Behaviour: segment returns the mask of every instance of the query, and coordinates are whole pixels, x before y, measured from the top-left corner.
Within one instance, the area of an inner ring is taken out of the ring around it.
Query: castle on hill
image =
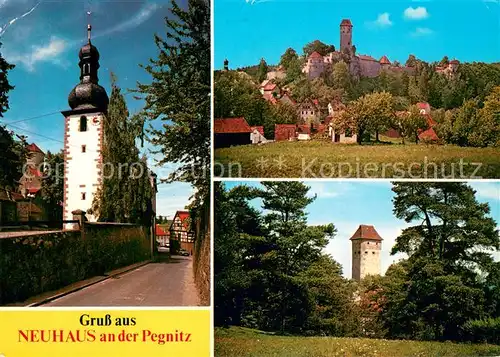
[[[316,51],[310,54],[305,65],[302,70],[311,80],[318,77],[327,69],[337,62],[344,61],[349,67],[351,74],[356,77],[376,77],[384,70],[398,72],[404,72],[411,74],[415,74],[415,68],[410,66],[402,66],[391,63],[387,56],[383,56],[378,60],[368,55],[356,54],[356,48],[353,44],[352,38],[353,32],[353,25],[349,19],[343,19],[340,25],[340,50],[329,53],[324,57]],[[436,71],[449,75],[455,73],[460,63],[456,60],[452,60],[447,67],[436,68]]]

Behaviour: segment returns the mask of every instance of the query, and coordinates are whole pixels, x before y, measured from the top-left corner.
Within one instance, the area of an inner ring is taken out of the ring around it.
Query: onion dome
[[[80,83],[69,93],[68,102],[72,110],[89,109],[96,109],[106,113],[109,102],[108,96],[104,88],[98,84],[99,57],[100,58],[99,52],[96,47],[91,44],[91,33],[92,27],[88,24],[88,43],[83,46],[79,52],[79,66],[81,70]]]

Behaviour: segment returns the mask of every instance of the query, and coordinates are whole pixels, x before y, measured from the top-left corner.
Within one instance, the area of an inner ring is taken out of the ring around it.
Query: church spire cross
[[[91,43],[91,33],[92,29],[91,20],[91,11],[89,11],[87,12],[88,18],[88,24],[87,28],[88,36],[88,43]]]

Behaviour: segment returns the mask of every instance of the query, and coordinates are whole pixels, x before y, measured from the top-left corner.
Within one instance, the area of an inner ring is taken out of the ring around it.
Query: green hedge
[[[470,340],[474,342],[484,342],[492,344],[500,344],[500,318],[487,318],[489,319],[477,320],[472,320],[467,322],[464,327],[467,334]]]
[[[59,232],[18,238],[0,239],[0,305],[23,301],[32,296],[48,291],[55,290],[75,282],[94,276],[101,275],[105,272],[111,270],[148,259],[149,255],[149,245],[145,230],[140,227],[89,227],[83,241],[79,231]]]

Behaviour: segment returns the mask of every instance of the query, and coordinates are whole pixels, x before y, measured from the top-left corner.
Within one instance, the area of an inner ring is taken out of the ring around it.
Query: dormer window
[[[87,117],[85,116],[81,116],[79,124],[79,130],[80,132],[84,132],[87,131]]]

